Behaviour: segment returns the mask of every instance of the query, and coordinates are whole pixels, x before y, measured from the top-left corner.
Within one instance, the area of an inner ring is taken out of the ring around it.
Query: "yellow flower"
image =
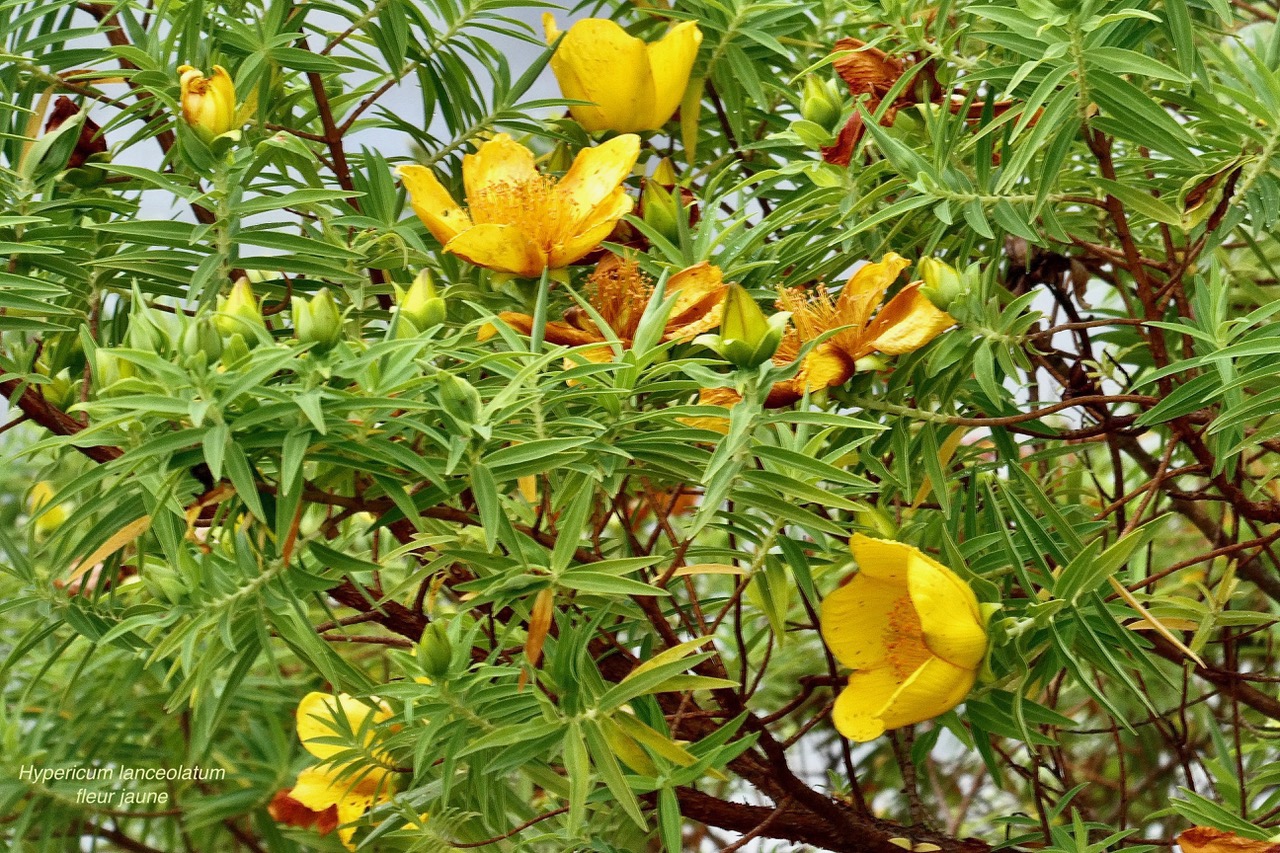
[[[177,70],[180,75],[182,115],[187,124],[197,131],[206,141],[237,128],[236,94],[233,83],[225,68],[219,65],[214,65],[212,77],[205,77],[202,71],[188,65],[182,65]]]
[[[502,133],[463,158],[463,179],[468,210],[461,208],[428,167],[410,164],[398,168],[414,210],[447,251],[477,265],[529,278],[539,277],[545,269],[559,269],[574,263],[597,247],[634,205],[623,186],[639,155],[639,138],[628,133],[596,147],[582,150],[560,180],[538,173],[532,152]]]
[[[331,808],[335,808],[339,835],[346,849],[354,850],[353,838],[356,827],[346,826],[377,805],[390,799],[393,787],[391,771],[377,763],[350,760],[338,763],[329,760],[353,748],[355,744],[345,743],[352,733],[363,748],[370,749],[378,737],[377,726],[392,717],[392,711],[381,701],[376,709],[346,694],[335,695],[311,691],[299,704],[297,711],[297,733],[305,749],[314,756],[326,762],[301,771],[289,796],[310,811],[322,813]],[[382,760],[386,754],[376,749],[373,755]]]
[[[884,304],[884,295],[910,261],[891,251],[877,263],[869,263],[858,269],[834,299],[820,286],[813,297],[798,289],[781,291],[777,307],[791,314],[792,326],[784,336],[772,360],[779,366],[794,363],[804,345],[835,329],[842,329],[812,349],[793,378],[774,383],[764,404],[771,408],[785,407],[802,398],[807,391],[813,392],[846,383],[858,369],[858,362],[875,352],[896,356],[919,349],[956,322],[953,317],[935,307],[921,291],[922,281],[910,283]],[[703,388],[698,404],[731,407],[742,400],[732,388]],[[716,426],[716,418],[706,417],[685,421],[724,433],[727,429],[727,420]]]
[[[588,18],[571,25],[549,63],[565,97],[594,104],[570,106],[571,115],[589,132],[608,130],[626,132],[657,130],[669,120],[682,100],[702,37],[695,22],[677,24],[659,41],[650,45],[630,35],[613,20]],[[554,42],[560,34],[552,14],[545,13],[542,19],[548,42]]]
[[[590,278],[588,300],[623,346],[628,347],[632,344],[645,308],[654,288],[641,274],[635,262],[610,255],[600,262]],[[664,341],[687,340],[720,324],[723,296],[726,290],[718,267],[702,262],[677,273],[667,281],[666,295],[677,295],[662,335]],[[576,307],[565,313],[565,321],[547,323],[544,338],[553,344],[571,346],[605,343],[608,339],[586,311]],[[502,312],[499,318],[522,334],[530,334],[533,322],[532,316],[514,312]],[[610,362],[615,355],[608,344],[584,350],[585,357],[594,362]]]
[[[834,706],[833,719],[838,731],[854,741],[867,742],[892,729],[931,719],[958,705],[972,688],[989,644],[983,612],[971,588],[957,575],[917,549],[903,543],[855,534],[849,543],[860,570],[822,602],[821,627],[824,640],[837,659],[854,670]]]
[[[776,384],[769,395],[769,405],[781,407],[801,398],[807,392],[844,384],[856,373],[858,361],[874,352],[895,356],[919,349],[956,322],[951,316],[935,307],[920,291],[921,281],[910,283],[885,303],[884,294],[910,262],[892,251],[876,263],[867,264],[857,270],[834,299],[821,286],[813,297],[798,289],[785,290],[780,293],[779,307],[792,313],[793,328],[780,344],[775,361],[781,365],[795,361],[803,345],[834,329],[842,329],[812,349],[794,378]]]
[[[68,505],[64,503],[45,509],[56,494],[56,489],[50,481],[39,481],[31,489],[28,499],[28,507],[31,514],[41,513],[34,523],[35,531],[39,538],[45,538],[62,526],[70,517],[71,513]]]

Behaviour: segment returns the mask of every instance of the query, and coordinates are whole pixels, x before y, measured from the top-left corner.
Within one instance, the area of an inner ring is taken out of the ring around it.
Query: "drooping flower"
[[[623,347],[631,347],[654,286],[641,274],[637,263],[609,254],[599,263],[589,280],[588,301]],[[726,291],[719,268],[702,261],[675,274],[666,282],[666,295],[677,295],[662,334],[663,341],[683,341],[714,328],[720,323],[723,296]],[[572,346],[603,344],[582,351],[586,358],[597,363],[613,360],[613,349],[605,342],[611,339],[597,325],[589,313],[576,307],[566,312],[563,320],[546,324],[545,340],[557,345]],[[530,334],[533,322],[532,316],[513,312],[502,312],[499,316],[505,323],[523,334]]]
[[[415,164],[398,168],[414,210],[445,250],[477,265],[528,278],[540,277],[544,270],[565,268],[595,249],[634,205],[623,186],[639,155],[639,138],[628,133],[597,146],[581,150],[566,174],[559,179],[539,173],[532,152],[505,134],[499,134],[462,159],[467,210],[461,208],[429,168]]]
[[[212,77],[205,77],[202,71],[189,65],[182,65],[177,70],[180,76],[182,116],[188,125],[207,141],[237,128],[236,92],[230,76],[224,67],[215,64]]]
[[[872,740],[883,732],[936,717],[961,703],[973,686],[989,645],[985,617],[972,589],[955,573],[909,544],[854,535],[849,543],[860,570],[822,601],[821,628],[826,645],[840,662],[854,670],[833,709],[833,721],[843,736],[861,742]]]
[[[393,789],[392,773],[384,764],[385,754],[375,746],[380,734],[378,727],[392,716],[390,708],[380,701],[375,708],[346,694],[311,692],[299,703],[297,711],[297,733],[305,749],[323,762],[300,772],[293,788],[287,791],[273,812],[277,819],[301,826],[313,826],[324,835],[337,825],[340,838],[348,850],[354,850],[353,838],[356,827],[348,825],[373,807],[390,799]],[[378,761],[358,759],[332,760],[358,746]]]
[[[591,103],[569,107],[571,114],[587,131],[639,132],[659,129],[671,118],[684,95],[702,37],[697,24],[691,21],[678,24],[656,43],[648,44],[630,35],[613,20],[590,18],[572,24],[549,63],[565,97]],[[561,35],[553,16],[547,12],[542,19],[549,44]]]

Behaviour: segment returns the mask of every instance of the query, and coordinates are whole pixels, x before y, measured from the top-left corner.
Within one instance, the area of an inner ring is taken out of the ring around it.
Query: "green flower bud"
[[[968,289],[960,273],[950,265],[933,257],[925,257],[919,262],[918,269],[924,284],[920,291],[940,310],[946,311],[956,299],[960,297]]]
[[[665,156],[659,162],[652,176],[651,180],[669,190],[677,185],[678,181],[678,176],[671,158]]]
[[[835,88],[831,81],[821,79],[815,75],[808,75],[805,79],[801,108],[803,118],[820,126],[827,130],[833,130],[842,113],[842,104]]]
[[[265,334],[266,328],[261,311],[248,279],[242,276],[234,285],[229,296],[225,298],[218,297],[215,323],[218,330],[223,336],[229,337],[239,333],[247,345],[252,346]]]
[[[869,372],[878,372],[886,369],[889,364],[888,360],[883,356],[877,353],[872,353],[855,360],[855,370],[860,373]]]
[[[341,314],[333,297],[328,288],[322,288],[310,301],[306,300],[301,297],[292,297],[292,311],[295,335],[300,342],[314,344],[317,352],[323,352],[333,347],[343,337],[342,319]]]
[[[556,173],[562,173],[568,171],[574,160],[574,155],[568,145],[565,141],[561,141],[556,144],[548,158],[546,165],[548,171]]]
[[[673,195],[655,179],[650,179],[645,182],[641,198],[642,217],[643,221],[668,240],[674,242],[678,240],[680,211]]]
[[[424,671],[431,677],[440,678],[446,675],[451,665],[453,648],[445,626],[437,620],[428,625],[419,642],[417,649],[417,658]]]
[[[133,377],[135,373],[133,364],[120,358],[110,351],[99,347],[94,354],[94,370],[96,374],[98,389],[105,390],[123,380]]]
[[[189,591],[186,584],[177,571],[171,566],[163,562],[147,560],[140,573],[143,584],[148,591],[154,598],[168,603],[179,604],[185,600]]]
[[[135,287],[133,291],[133,301],[128,324],[127,338],[129,346],[133,349],[160,354],[167,353],[169,346],[168,336],[162,327],[161,322],[155,311],[147,306],[139,290]]]
[[[209,316],[200,316],[188,322],[181,338],[181,351],[185,357],[194,358],[200,353],[204,353],[206,360],[206,364],[216,361],[221,355],[224,349],[223,341],[213,321]]]
[[[425,269],[418,274],[408,291],[394,284],[398,313],[401,320],[405,320],[412,324],[416,332],[420,333],[443,323],[446,319],[447,309],[445,301],[439,294],[429,271]]]
[[[441,402],[446,412],[464,424],[474,424],[480,419],[482,401],[478,391],[466,379],[440,370],[436,376]]]
[[[64,410],[75,401],[69,369],[63,369],[55,375],[49,377],[49,381],[40,385],[41,392],[45,399],[56,408]],[[37,371],[47,375],[47,369],[41,369],[41,365],[37,364]]]
[[[782,339],[790,314],[782,311],[767,317],[747,291],[738,284],[729,284],[724,301],[719,335],[702,335],[696,341],[712,348],[728,361],[741,368],[754,368],[769,360],[776,351]]]
[[[250,349],[243,335],[237,333],[230,336],[227,340],[223,349],[220,362],[225,369],[234,369],[250,356]]]

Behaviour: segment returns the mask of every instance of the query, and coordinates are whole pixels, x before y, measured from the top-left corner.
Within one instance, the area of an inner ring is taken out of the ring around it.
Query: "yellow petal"
[[[889,355],[903,354],[920,348],[956,322],[951,315],[937,308],[920,290],[921,282],[914,282],[895,295],[881,310],[871,325],[867,347]]]
[[[382,704],[376,711],[367,704],[344,693],[337,696],[319,692],[311,692],[304,697],[297,707],[297,733],[305,749],[317,758],[326,759],[351,748],[338,743],[327,743],[323,741],[345,738],[348,728],[352,734],[359,735],[363,729],[363,741],[366,746],[376,737],[375,726],[392,716],[390,709]],[[337,721],[335,714],[341,714],[345,719],[345,726]],[[366,721],[370,714],[375,714],[367,726]]]
[[[950,710],[962,702],[974,685],[976,678],[975,671],[955,666],[939,658],[933,657],[922,666],[898,689],[878,715],[886,729],[893,729],[934,718]]]
[[[517,226],[488,223],[476,225],[459,233],[444,246],[445,250],[479,266],[528,278],[537,278],[547,266],[547,258]]]
[[[347,825],[358,819],[373,806],[390,799],[392,790],[391,773],[383,768],[370,767],[358,772],[340,773],[331,765],[320,765],[300,772],[290,796],[309,809],[319,812],[336,805],[338,823]],[[338,829],[339,836],[348,849],[355,850],[352,840],[356,826]]]
[[[905,579],[875,577],[864,568],[822,601],[820,624],[824,642],[839,661],[850,668],[864,670],[883,665],[890,658],[889,642],[894,640],[894,617],[902,612],[903,605],[910,606]]]
[[[346,789],[346,785],[340,781],[337,774],[330,765],[321,765],[301,770],[293,787],[289,795],[310,810],[322,811],[338,804]]]
[[[649,63],[648,46],[642,41],[631,36],[613,20],[589,18],[575,23],[564,37],[549,63],[565,98],[586,101],[595,106],[570,106],[571,115],[589,132],[611,130],[625,132],[650,129],[654,107],[654,83]]]
[[[976,597],[970,587],[953,572],[924,554],[918,552],[910,555],[907,576],[911,600],[919,618],[925,643],[934,654],[960,668],[977,669],[985,655],[988,639]]]
[[[667,340],[688,338],[715,328],[720,323],[726,286],[719,268],[708,263],[702,262],[677,273],[667,282],[667,293],[678,295],[668,319],[664,336]]]
[[[215,65],[209,83],[209,92],[214,108],[213,115],[218,131],[217,135],[235,129],[236,109],[236,94],[233,82],[229,74],[225,68],[219,65]]]
[[[591,252],[611,234],[618,220],[632,209],[633,201],[620,186],[577,227],[578,232],[552,247],[549,258],[549,265],[555,270],[572,264]]]
[[[893,540],[871,538],[856,532],[850,539],[850,548],[861,572],[888,581],[901,585],[905,590],[907,582],[907,572],[911,555],[920,552],[912,546]]]
[[[596,330],[589,331],[580,329],[559,321],[545,324],[544,340],[557,345],[576,346],[600,342],[606,339]],[[514,312],[500,312],[499,319],[518,332],[527,335],[532,332],[533,320],[531,316]]]
[[[689,21],[675,26],[659,41],[649,46],[648,53],[654,92],[653,106],[648,128],[639,129],[658,129],[669,120],[679,105],[687,87],[689,79],[702,39],[702,34],[695,22]]]
[[[838,696],[832,714],[833,724],[844,737],[857,742],[868,742],[883,734],[886,728],[879,714],[885,708],[900,685],[890,669],[883,668],[855,672],[851,675],[846,686]]]
[[[360,818],[373,807],[391,799],[391,785],[387,772],[378,769],[367,774],[346,790],[336,804],[339,824],[350,824]],[[352,841],[356,827],[351,825],[344,828],[340,826],[337,834],[349,850],[354,850],[355,846]]]
[[[798,378],[809,392],[813,392],[843,384],[851,378],[855,371],[854,363],[829,339],[815,347],[805,359]]]
[[[580,231],[599,222],[600,210],[617,208],[622,205],[614,199],[621,184],[630,174],[639,156],[639,138],[633,134],[624,134],[595,147],[581,150],[568,171],[557,185],[557,190],[570,202],[576,222],[581,224]]]
[[[719,406],[727,409],[742,401],[741,397],[733,388],[705,388],[700,390],[698,404],[704,406]],[[677,418],[680,422],[688,426],[720,433],[727,434],[729,425],[729,419],[726,412],[726,416],[707,416],[685,417]]]
[[[397,171],[406,188],[412,208],[435,238],[443,244],[447,243],[462,231],[472,227],[470,217],[456,202],[430,169],[417,164],[401,166]]]
[[[842,289],[837,302],[837,308],[843,323],[852,325],[859,329],[866,327],[876,306],[882,301],[884,294],[910,262],[896,253],[890,252],[883,256],[880,262],[867,264],[858,269]]]
[[[499,184],[520,185],[539,178],[533,153],[526,147],[516,142],[507,134],[499,134],[480,145],[476,153],[465,155],[463,159],[463,179],[465,191],[468,198],[478,195],[484,188]]]
[[[554,43],[561,33],[556,23],[554,15],[549,12],[544,12],[541,17],[541,22],[543,26],[546,41],[548,45]]]
[[[856,672],[851,675],[847,686],[840,694],[833,710],[833,721],[841,734],[854,741],[863,742],[874,739],[885,731],[931,719],[952,709],[961,702],[972,688],[975,680],[975,672],[956,667],[938,658],[930,658],[905,680],[900,680],[891,669],[884,667]]]

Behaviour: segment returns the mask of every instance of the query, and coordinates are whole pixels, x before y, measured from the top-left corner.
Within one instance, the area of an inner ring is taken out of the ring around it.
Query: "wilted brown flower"
[[[1176,840],[1184,853],[1280,853],[1280,844],[1273,841],[1249,839],[1230,832],[1211,827],[1194,826],[1177,836]]]

